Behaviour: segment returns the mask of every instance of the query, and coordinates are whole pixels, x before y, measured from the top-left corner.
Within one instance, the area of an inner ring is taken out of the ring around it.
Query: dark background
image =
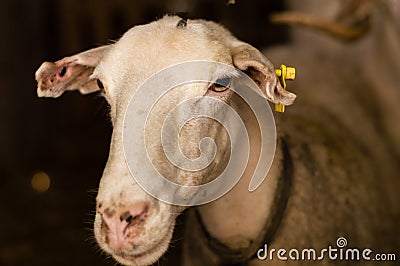
[[[166,13],[187,12],[189,17],[211,19],[222,23],[241,39],[259,48],[286,42],[286,28],[272,25],[267,17],[272,13],[284,9],[281,1],[239,1],[234,5],[227,5],[225,0],[122,1],[74,0],[37,0],[31,1],[0,1],[0,85],[0,224],[0,266],[29,265],[115,265],[114,261],[99,252],[92,235],[92,223],[95,206],[96,189],[106,161],[111,131],[111,126],[107,115],[108,109],[106,101],[97,95],[82,96],[75,92],[68,93],[57,99],[39,99],[36,95],[35,71],[43,61],[54,61],[86,49],[118,39],[130,26],[146,23],[161,17]],[[35,191],[31,185],[32,176],[39,171],[47,173],[51,180],[50,189],[45,192]]]

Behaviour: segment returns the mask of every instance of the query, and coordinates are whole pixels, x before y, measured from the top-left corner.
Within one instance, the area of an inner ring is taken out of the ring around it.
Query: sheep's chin
[[[114,259],[118,262],[124,265],[129,266],[141,266],[150,265],[157,261],[166,251],[168,249],[169,243],[173,234],[174,224],[173,222],[164,237],[154,246],[148,250],[139,254],[132,255],[128,253],[116,254],[111,254]]]

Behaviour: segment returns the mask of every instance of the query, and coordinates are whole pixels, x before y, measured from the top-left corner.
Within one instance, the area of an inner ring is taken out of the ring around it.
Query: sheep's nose
[[[102,232],[105,236],[106,242],[111,249],[118,250],[133,244],[135,241],[135,237],[139,235],[143,224],[150,213],[150,207],[148,203],[140,202],[122,207],[118,209],[108,208],[104,208],[104,210],[98,210],[98,211],[102,218],[102,224],[101,228]]]

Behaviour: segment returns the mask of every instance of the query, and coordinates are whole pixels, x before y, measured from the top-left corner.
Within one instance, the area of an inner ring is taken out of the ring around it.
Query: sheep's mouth
[[[159,242],[149,249],[143,252],[136,254],[132,254],[132,252],[127,251],[123,251],[112,254],[115,260],[119,262],[124,265],[149,265],[153,263],[161,257],[167,249],[173,233],[174,223],[172,223],[169,228]]]

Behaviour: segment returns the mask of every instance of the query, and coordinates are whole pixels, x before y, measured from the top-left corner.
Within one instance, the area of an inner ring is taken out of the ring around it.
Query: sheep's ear
[[[78,90],[83,94],[90,93],[99,90],[96,80],[91,80],[90,77],[102,58],[107,52],[109,49],[110,45],[107,45],[96,48],[68,57],[66,57],[56,62],[44,62],[40,67],[35,74],[35,77],[38,84],[37,87],[37,93],[39,97],[51,97],[55,98],[60,96],[63,92],[71,90]]]
[[[270,101],[274,103],[280,103],[285,105],[289,105],[293,103],[296,97],[296,95],[283,89],[275,72],[273,64],[258,50],[249,44],[241,42],[235,42],[235,46],[231,46],[231,50],[234,66],[243,71],[253,79],[260,89],[263,95]]]

